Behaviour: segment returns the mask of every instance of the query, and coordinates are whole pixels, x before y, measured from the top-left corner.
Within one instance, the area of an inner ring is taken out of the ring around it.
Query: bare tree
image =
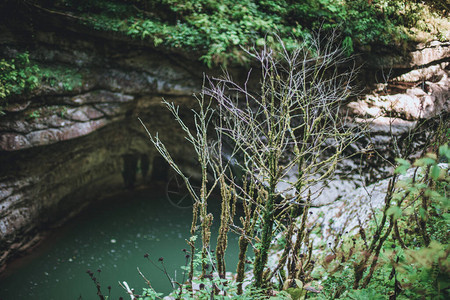
[[[253,242],[255,252],[254,273],[255,286],[262,287],[273,275],[267,267],[268,253],[278,222],[287,217],[291,221],[283,228],[288,244],[276,270],[283,268],[289,256],[288,272],[291,279],[300,277],[308,266],[299,261],[299,251],[307,231],[305,227],[307,210],[313,196],[309,191],[312,186],[332,175],[346,147],[358,138],[360,134],[355,126],[347,124],[348,119],[341,109],[343,102],[350,96],[350,85],[353,79],[354,69],[349,68],[344,72],[338,68],[348,67],[348,60],[341,50],[335,48],[333,35],[322,38],[318,37],[312,44],[304,44],[293,51],[288,51],[282,41],[278,40],[282,50],[278,51],[265,47],[260,51],[255,50],[247,52],[260,64],[259,92],[252,92],[248,86],[248,81],[243,85],[238,85],[227,73],[223,78],[210,79],[210,86],[204,89],[204,93],[212,97],[220,107],[221,126],[217,128],[237,149],[242,158],[238,160],[248,183],[252,186],[254,196],[244,195],[242,201],[251,203],[253,207],[239,232],[244,233],[247,239],[244,243]],[[303,220],[300,224],[301,228],[296,228],[295,216],[299,209],[303,212]],[[253,230],[254,219],[259,219],[259,230]],[[242,278],[242,267],[238,272],[238,278]],[[246,247],[241,247],[241,251],[247,251]],[[241,258],[245,258],[245,254],[241,253]]]
[[[202,274],[204,277],[206,270],[206,258],[208,254],[210,242],[210,228],[212,224],[213,218],[212,214],[208,213],[207,207],[208,201],[217,182],[217,176],[214,176],[214,182],[208,185],[208,181],[209,177],[207,171],[212,162],[208,144],[208,128],[214,115],[214,110],[211,106],[211,101],[206,101],[204,95],[196,96],[198,107],[198,111],[193,111],[194,115],[194,128],[189,128],[181,118],[179,112],[179,107],[164,100],[163,102],[174,117],[184,132],[187,140],[191,143],[196,153],[199,164],[201,168],[201,181],[200,190],[195,189],[187,174],[185,174],[175,162],[167,149],[162,142],[157,134],[154,136],[150,133],[141,120],[140,121],[145,128],[149,136],[151,141],[162,156],[182,179],[186,186],[189,193],[193,200],[192,221],[190,233],[191,237],[188,243],[191,249],[191,257],[190,270],[188,280],[192,281],[194,270],[193,257],[195,253],[195,242],[198,225],[200,220],[202,247]]]
[[[227,246],[226,235],[231,228],[240,235],[239,243],[240,251],[237,272],[238,290],[241,294],[247,248],[251,245],[255,253],[254,268],[254,283],[257,288],[264,287],[278,271],[283,271],[280,279],[284,281],[305,278],[313,263],[310,255],[299,255],[302,247],[310,248],[306,223],[309,206],[316,195],[310,188],[331,176],[348,145],[357,139],[362,134],[356,126],[348,124],[348,118],[341,110],[342,103],[349,97],[354,71],[343,51],[335,48],[334,36],[318,37],[290,52],[279,38],[280,49],[276,51],[266,46],[259,51],[255,49],[246,52],[260,65],[259,82],[257,89],[249,89],[248,79],[243,85],[237,84],[227,72],[222,78],[208,78],[208,84],[197,98],[199,107],[194,116],[195,128],[189,129],[178,115],[178,109],[172,104],[165,102],[196,151],[202,174],[201,190],[198,194],[181,171],[157,136],[148,135],[157,149],[186,183],[192,196],[195,200],[191,235],[195,235],[198,220],[202,229],[202,255],[204,259],[208,253],[212,217],[207,210],[207,201],[213,188],[207,185],[209,169],[213,177],[213,186],[220,182],[222,205],[221,223],[216,252],[217,270],[221,277],[225,274],[224,254]],[[267,263],[270,246],[276,232],[283,231],[287,244],[283,254],[273,269],[268,268]],[[233,224],[234,208],[238,199],[242,204],[245,214],[240,219],[241,225]],[[194,243],[190,242],[192,254],[195,250]],[[193,263],[189,278],[192,279]],[[201,273],[205,276],[205,265]],[[301,214],[300,223],[296,220]],[[287,279],[284,270],[288,271]]]

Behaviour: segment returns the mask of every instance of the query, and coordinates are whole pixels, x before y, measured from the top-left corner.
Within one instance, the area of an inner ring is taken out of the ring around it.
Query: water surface
[[[185,239],[189,239],[189,230],[191,222],[191,209],[178,209],[169,204],[163,193],[146,189],[132,192],[126,192],[105,200],[90,207],[54,233],[37,248],[31,256],[22,259],[8,267],[10,271],[0,281],[0,300],[41,299],[98,299],[95,285],[86,272],[89,268],[100,281],[103,294],[108,295],[107,287],[111,286],[111,299],[118,299],[121,295],[125,299],[129,297],[117,283],[125,281],[139,293],[146,284],[137,271],[137,266],[151,282],[152,286],[158,291],[168,293],[171,289],[170,283],[164,274],[143,257],[147,252],[150,259],[159,265],[158,260],[161,256],[170,275],[181,281],[184,273],[179,267],[185,264],[185,254],[181,249],[188,248]],[[237,237],[233,235],[229,237],[230,247],[227,253],[227,263],[234,268],[237,262]],[[218,226],[218,204],[211,204],[210,208],[215,213],[215,226]]]

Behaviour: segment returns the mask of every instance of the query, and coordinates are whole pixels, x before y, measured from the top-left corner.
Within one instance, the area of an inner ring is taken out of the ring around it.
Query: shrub
[[[450,252],[448,231],[450,222],[448,189],[450,181],[448,166],[450,155],[446,136],[448,128],[445,124],[441,124],[444,128],[439,128],[435,146],[435,151],[411,162],[405,159],[397,159],[398,164],[388,189],[383,210],[375,215],[368,227],[360,229],[359,235],[342,238],[335,250],[331,262],[327,258],[315,275],[323,286],[322,292],[316,299],[342,298],[347,299],[447,299],[450,291],[449,276],[450,265],[448,258]],[[438,164],[439,161],[448,162],[445,164]]]
[[[29,55],[26,51],[25,53],[18,53],[13,59],[0,59],[0,102],[13,95],[17,95],[22,93],[31,91],[38,86],[39,80],[37,74],[39,71],[38,67],[30,62]]]
[[[194,129],[189,128],[178,114],[178,109],[174,104],[165,102],[196,151],[201,167],[201,187],[199,192],[193,188],[187,176],[175,163],[159,138],[149,133],[149,137],[160,153],[184,180],[194,200],[191,239],[188,243],[191,248],[190,254],[194,257],[196,250],[193,240],[199,230],[202,242],[200,279],[207,278],[206,262],[209,254],[212,217],[207,210],[209,196],[216,185],[220,186],[222,207],[213,276],[223,279],[226,273],[224,256],[227,246],[227,234],[232,227],[240,236],[239,243],[240,251],[237,269],[237,294],[243,294],[244,265],[247,260],[247,250],[250,246],[255,254],[253,262],[254,288],[272,290],[275,278],[286,289],[293,288],[302,282],[307,282],[314,264],[308,237],[309,231],[305,226],[309,207],[315,195],[309,188],[331,175],[347,146],[360,136],[361,132],[354,126],[347,126],[347,118],[340,111],[341,104],[349,95],[353,72],[338,73],[337,69],[347,60],[342,50],[333,50],[333,36],[319,36],[291,52],[278,40],[281,47],[281,53],[264,46],[262,51],[253,50],[247,53],[261,65],[259,91],[252,92],[246,84],[240,86],[227,74],[221,78],[208,78],[209,84],[197,98],[199,107],[194,113]],[[276,232],[283,233],[286,243],[285,251],[272,270],[267,264],[269,251]],[[238,201],[243,205],[244,215],[240,220],[241,224],[234,223],[235,207]],[[194,281],[195,267],[191,259],[188,280],[189,284]],[[277,188],[282,181],[289,187],[282,191]],[[208,185],[208,168],[214,180]],[[298,214],[302,217],[300,222],[296,222]],[[306,246],[307,255],[301,252]],[[282,276],[275,276],[281,270]]]

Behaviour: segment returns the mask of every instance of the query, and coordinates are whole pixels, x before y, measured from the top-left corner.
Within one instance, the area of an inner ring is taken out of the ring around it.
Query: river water
[[[110,293],[112,299],[118,299],[121,295],[125,299],[129,297],[117,282],[125,281],[140,294],[146,285],[136,268],[138,267],[158,292],[168,293],[171,289],[170,282],[164,274],[143,257],[147,252],[151,260],[160,267],[159,259],[161,256],[169,275],[181,282],[184,274],[180,267],[185,264],[185,253],[181,250],[188,247],[184,239],[189,239],[189,230],[191,222],[191,210],[176,208],[169,204],[162,192],[146,189],[130,192],[125,192],[95,204],[85,210],[78,216],[53,233],[29,255],[10,265],[0,281],[0,300],[41,299],[98,299],[96,287],[86,272],[90,269],[100,282],[103,295],[109,295],[108,286],[111,286]],[[230,246],[226,254],[227,263],[233,272],[236,265],[238,253],[237,236],[230,234],[229,240]],[[210,204],[211,211],[215,213],[214,224],[216,229],[219,218],[218,214],[219,204]]]

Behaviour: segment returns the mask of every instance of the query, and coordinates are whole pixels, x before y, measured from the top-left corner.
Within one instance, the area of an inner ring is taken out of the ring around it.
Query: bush
[[[377,214],[367,228],[360,228],[360,234],[340,241],[332,259],[328,258],[315,275],[324,287],[317,299],[388,299],[447,299],[450,292],[449,276],[450,266],[448,258],[450,253],[449,242],[449,192],[450,176],[448,170],[448,163],[450,159],[450,151],[447,143],[441,145],[435,144],[435,153],[431,152],[411,163],[404,159],[397,159],[398,166],[388,188],[383,211]],[[443,124],[444,143],[448,128]],[[444,160],[446,164],[437,164]]]
[[[39,80],[37,75],[39,71],[38,67],[30,62],[29,55],[26,51],[25,53],[18,53],[13,59],[0,59],[0,102],[13,95],[17,95],[22,93],[31,91],[38,86]]]
[[[243,284],[248,248],[252,247],[255,257],[252,261],[253,273],[253,287],[259,291],[267,289],[267,296],[273,291],[275,282],[294,293],[298,292],[295,288],[309,281],[314,262],[311,258],[311,247],[308,236],[309,232],[305,225],[309,207],[315,195],[309,188],[330,176],[341,158],[344,151],[363,132],[354,126],[347,126],[347,118],[339,112],[341,104],[349,95],[353,72],[338,73],[336,69],[347,60],[342,50],[333,50],[333,36],[318,36],[293,51],[289,51],[280,39],[281,53],[264,46],[262,51],[253,50],[247,53],[261,65],[259,90],[255,92],[248,90],[246,85],[240,86],[228,75],[218,79],[208,78],[209,84],[197,98],[199,107],[194,113],[194,129],[189,128],[179,116],[177,107],[173,104],[165,102],[196,151],[201,167],[201,187],[199,191],[193,188],[188,178],[172,159],[170,154],[156,135],[149,134],[150,139],[161,154],[184,180],[194,200],[190,247],[190,254],[193,258],[197,252],[194,241],[200,235],[202,243],[200,259],[201,267],[200,280],[215,278],[223,281],[226,273],[224,255],[227,248],[227,234],[232,228],[240,235],[239,242],[240,252],[236,274],[237,294],[243,294]],[[213,220],[207,209],[209,196],[216,185],[220,187],[222,207],[215,259],[211,272],[205,268],[210,256],[210,229]],[[278,232],[285,237],[286,248],[273,269],[268,267],[268,257],[272,242]],[[239,224],[234,222],[235,208],[238,202],[242,204],[244,212]],[[196,280],[195,260],[191,260],[188,278],[189,286]],[[288,187],[282,191],[277,188],[282,181]],[[299,215],[302,221],[296,222]],[[223,283],[224,288],[231,285]],[[215,179],[211,183],[210,175]]]

